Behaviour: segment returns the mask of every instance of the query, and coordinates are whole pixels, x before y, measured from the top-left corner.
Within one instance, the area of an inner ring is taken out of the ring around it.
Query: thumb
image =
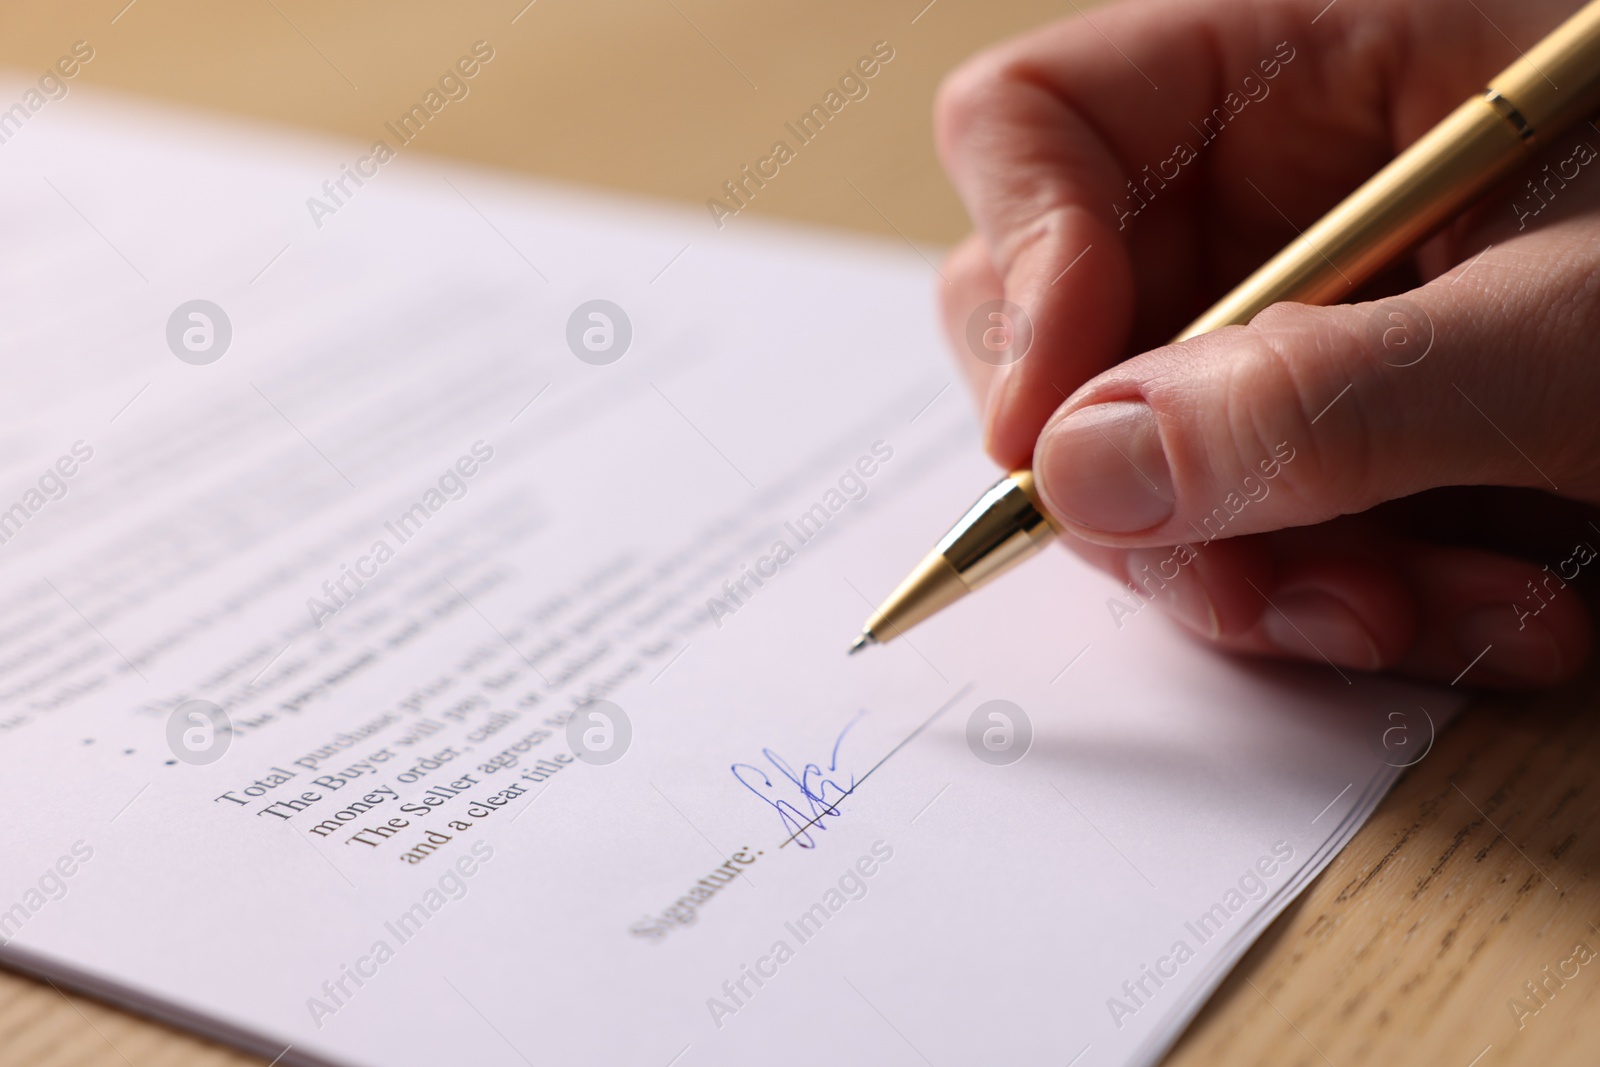
[[[1600,389],[1593,339],[1600,333],[1600,226],[1582,219],[1491,249],[1477,261],[1400,297],[1338,308],[1274,305],[1250,323],[1138,356],[1087,383],[1052,416],[1035,448],[1035,471],[1045,504],[1068,529],[1089,541],[1120,546],[1165,545],[1315,524],[1437,486],[1484,484],[1542,488],[1592,502],[1600,499],[1600,423],[1593,416]]]

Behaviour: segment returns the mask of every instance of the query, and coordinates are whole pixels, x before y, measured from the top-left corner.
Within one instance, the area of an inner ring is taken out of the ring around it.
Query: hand
[[[1600,413],[1600,129],[1585,125],[1550,141],[1539,158],[1402,268],[1361,293],[1379,299],[1329,308],[1280,303],[1243,326],[1156,348],[1576,9],[1572,0],[1476,0],[1481,13],[1452,0],[1145,0],[1096,9],[981,53],[946,80],[936,109],[939,152],[977,228],[945,266],[945,325],[985,405],[986,449],[1006,468],[1033,465],[1043,497],[1074,549],[1187,627],[1222,648],[1442,679],[1503,686],[1547,685],[1576,674],[1588,656],[1590,619],[1578,587],[1600,568]],[[998,370],[968,351],[968,319],[1001,297],[1024,309],[1035,330],[1030,351]]]

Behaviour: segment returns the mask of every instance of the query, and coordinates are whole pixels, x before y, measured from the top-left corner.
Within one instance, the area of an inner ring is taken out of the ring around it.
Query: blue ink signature
[[[736,763],[729,768],[737,780],[777,812],[788,838],[801,848],[814,848],[816,844],[812,831],[825,829],[823,818],[842,814],[836,805],[850,794],[856,783],[855,775],[850,772],[848,782],[841,785],[838,780],[840,747],[847,734],[866,712],[862,710],[845,725],[836,739],[826,768],[809,762],[797,773],[785,759],[768,747],[761,750],[768,765],[767,770],[749,763]],[[775,780],[767,771],[774,770],[779,777]]]

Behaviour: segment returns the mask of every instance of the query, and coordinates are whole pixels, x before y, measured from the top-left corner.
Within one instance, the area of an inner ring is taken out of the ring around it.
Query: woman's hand
[[[1600,568],[1600,431],[1600,129],[1587,125],[1550,140],[1536,161],[1354,304],[1325,308],[1281,303],[1242,325],[1176,345],[1157,347],[1576,9],[1551,0],[1335,0],[1133,0],[1051,25],[979,55],[946,80],[936,112],[939,152],[977,228],[947,261],[946,327],[984,403],[987,449],[1005,467],[1034,466],[1041,492],[1074,549],[1219,647],[1453,680],[1512,686],[1549,684],[1575,674],[1588,656],[1589,620],[1577,587]],[[998,299],[1022,308],[1034,329],[1030,350],[998,369],[971,343]]]

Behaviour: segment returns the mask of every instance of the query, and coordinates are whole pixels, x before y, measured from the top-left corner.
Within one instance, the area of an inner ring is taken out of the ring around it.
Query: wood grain
[[[928,111],[940,77],[971,51],[1061,13],[1041,0],[852,3],[841,0],[736,4],[728,0],[431,4],[405,0],[313,4],[310,0],[70,0],[9,6],[0,15],[0,60],[25,76],[42,70],[81,38],[97,50],[77,82],[257,121],[312,129],[365,145],[478,39],[490,41],[497,53],[465,99],[429,127],[415,150],[543,177],[702,205],[877,40],[891,41],[897,55],[858,102],[751,204],[751,213],[874,232],[893,240],[950,244],[967,224],[933,157]],[[1595,767],[1600,764],[1600,683],[1594,679],[1557,695],[1480,702],[1452,726],[1305,896],[1270,929],[1192,1026],[1168,1063],[1329,1067],[1426,1062],[1463,1067],[1595,1063],[1600,1029],[1600,959],[1586,965],[1541,1006],[1522,987],[1568,958],[1579,941],[1600,949]],[[265,1063],[21,976],[0,972],[0,1063],[51,1067],[192,1067]],[[1507,1002],[1519,997],[1538,1012],[1515,1018]]]

